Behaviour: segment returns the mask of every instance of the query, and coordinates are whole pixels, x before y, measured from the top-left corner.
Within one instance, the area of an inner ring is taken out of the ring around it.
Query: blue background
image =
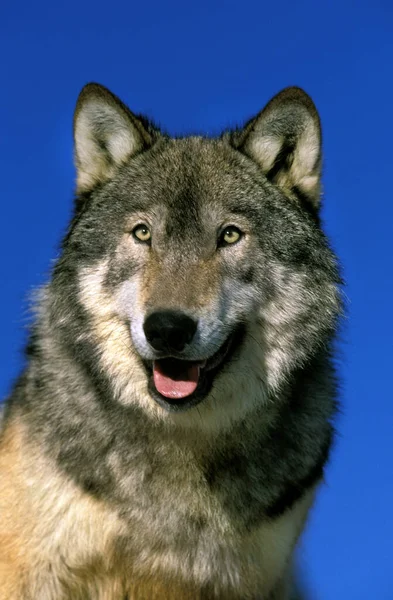
[[[338,423],[340,434],[327,475],[327,483],[319,497],[300,551],[306,584],[313,600],[393,599],[393,564],[392,371],[393,348],[392,301],[393,248],[392,147],[393,5],[391,0],[318,2],[297,0],[188,3],[183,1],[135,3],[130,2],[3,2],[0,8],[0,72],[1,76],[0,145],[1,193],[0,398],[6,395],[21,366],[21,353],[28,323],[28,296],[35,286],[44,281],[70,214],[74,179],[71,126],[74,104],[81,86],[92,79],[107,85],[136,111],[145,112],[172,132],[197,131],[212,133],[254,115],[279,89],[294,84],[304,87],[315,100],[323,122],[325,159],[325,225],[344,266],[349,317],[344,324],[340,352],[343,410]]]

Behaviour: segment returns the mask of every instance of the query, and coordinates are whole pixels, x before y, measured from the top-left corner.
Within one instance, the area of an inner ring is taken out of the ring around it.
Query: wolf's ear
[[[150,146],[153,142],[151,134],[142,123],[119,99],[103,86],[91,82],[83,88],[78,99],[74,116],[74,135],[75,161],[77,172],[77,193],[89,191],[98,183],[102,182],[112,177],[118,167],[133,155]]]
[[[319,116],[312,100],[304,91],[296,87],[290,87],[277,94],[258,115],[245,126],[237,141],[236,146],[260,165],[267,178],[288,193],[293,193],[309,201],[316,209],[320,199],[321,156],[321,132]]]

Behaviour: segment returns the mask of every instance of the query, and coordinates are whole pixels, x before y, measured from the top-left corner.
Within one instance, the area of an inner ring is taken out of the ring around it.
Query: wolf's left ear
[[[320,198],[321,157],[321,132],[319,116],[312,100],[304,91],[296,87],[290,87],[277,94],[256,117],[248,123],[235,142],[236,146],[260,165],[267,178],[288,193],[293,193],[307,200],[317,209]]]
[[[91,190],[95,185],[111,178],[119,167],[133,155],[150,146],[153,142],[151,133],[146,129],[142,123],[119,99],[103,86],[91,82],[82,89],[77,102],[74,118],[74,131],[75,161],[77,172],[77,193],[85,192]]]

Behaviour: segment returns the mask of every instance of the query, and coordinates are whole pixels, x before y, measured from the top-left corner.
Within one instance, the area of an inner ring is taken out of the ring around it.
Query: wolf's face
[[[55,270],[52,307],[60,331],[92,371],[105,377],[117,400],[125,404],[137,403],[158,416],[188,411],[198,404],[198,415],[223,411],[230,420],[268,399],[270,391],[281,387],[293,371],[328,342],[338,312],[337,275],[335,260],[318,225],[317,207],[319,196],[320,152],[319,120],[311,100],[301,91],[293,88],[280,93],[246,128],[213,140],[201,138],[170,139],[133,114],[105,89],[92,84],[84,89],[78,102],[75,119],[75,135],[78,188],[77,211],[64,245],[62,267],[67,266],[68,277],[60,276],[64,269]]]

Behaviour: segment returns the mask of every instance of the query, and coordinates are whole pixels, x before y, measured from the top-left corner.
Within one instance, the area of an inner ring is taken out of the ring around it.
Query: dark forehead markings
[[[200,201],[197,190],[192,186],[188,185],[186,188],[181,190],[168,204],[168,209],[166,225],[166,233],[169,237],[178,235],[182,236],[186,233],[191,233],[195,232],[200,233],[202,229],[200,213]]]
[[[247,203],[238,204],[230,203],[227,208],[229,213],[243,217],[248,218],[246,219],[253,220],[257,219],[260,215],[260,210],[259,212],[258,207],[253,204],[245,204]]]

